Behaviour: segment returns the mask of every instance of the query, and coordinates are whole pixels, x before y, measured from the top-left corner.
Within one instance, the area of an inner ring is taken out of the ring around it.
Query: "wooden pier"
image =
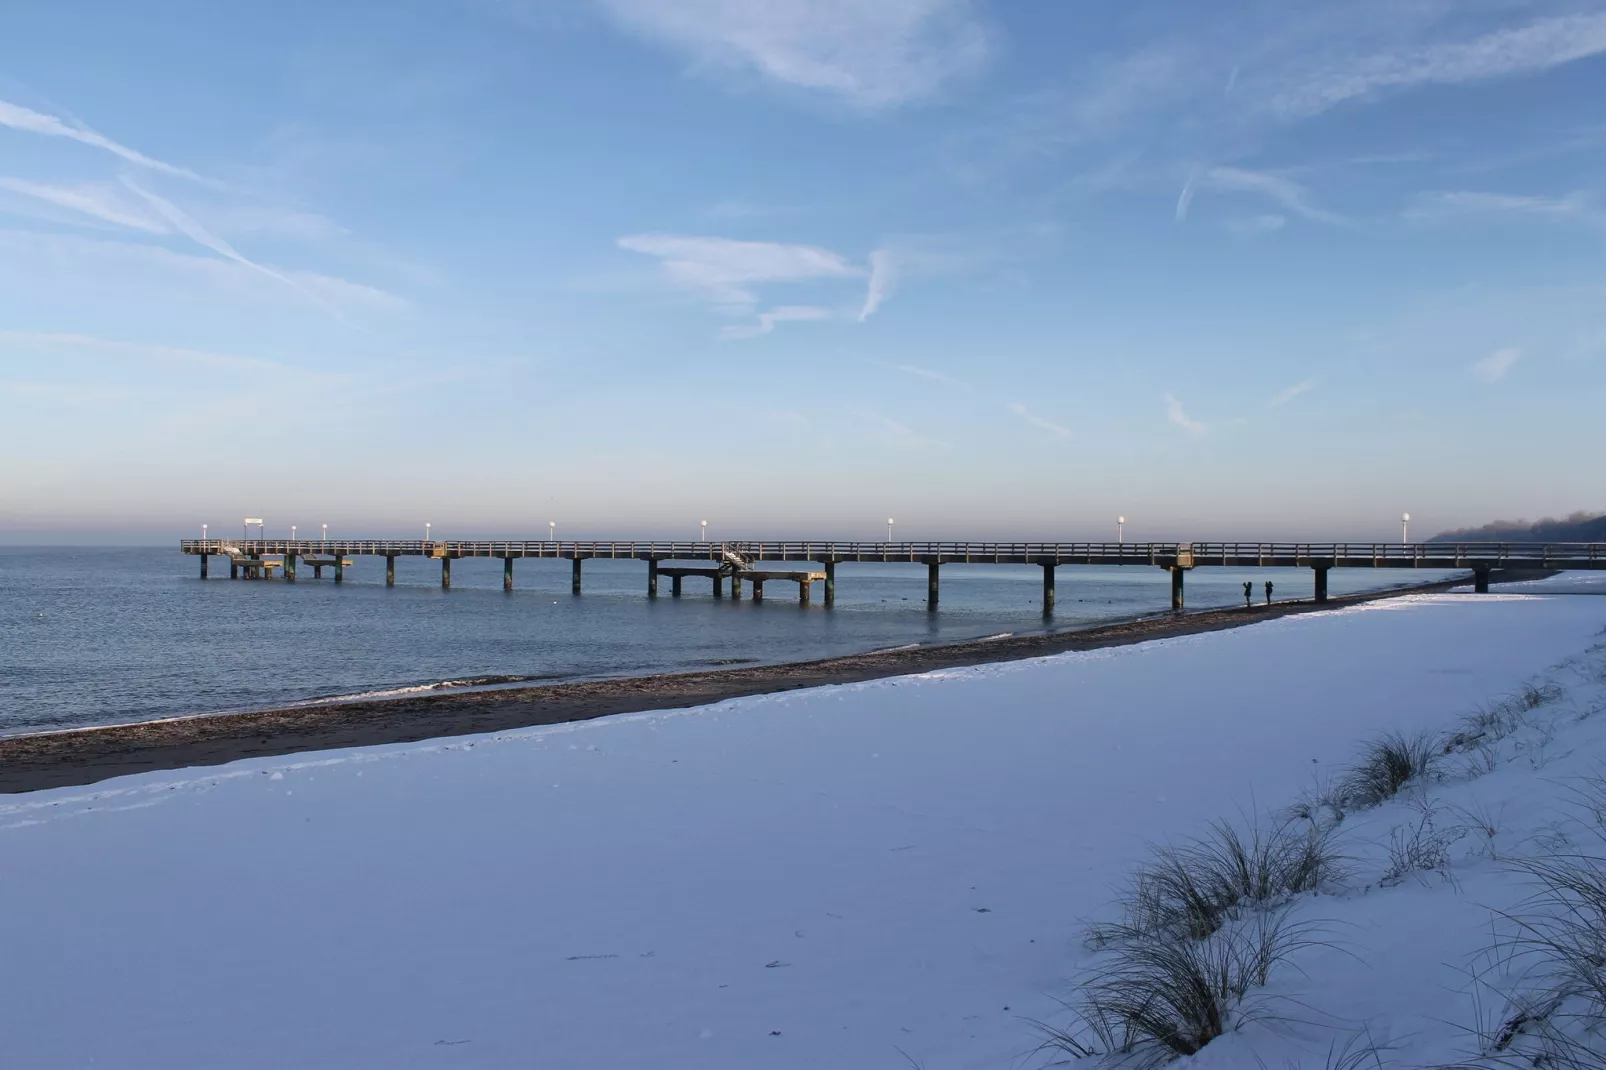
[[[397,557],[422,557],[440,561],[442,588],[450,588],[452,560],[479,557],[502,559],[504,589],[513,590],[515,560],[534,558],[566,559],[572,562],[572,593],[581,594],[583,561],[595,559],[632,559],[647,562],[647,597],[657,598],[659,575],[670,577],[672,597],[680,597],[686,576],[710,578],[715,597],[723,597],[727,580],[731,598],[741,599],[744,582],[751,584],[754,600],[762,599],[764,581],[797,582],[800,603],[810,603],[812,584],[822,582],[824,606],[835,605],[836,565],[847,562],[916,563],[927,566],[927,609],[938,609],[940,567],[945,564],[1024,564],[1042,567],[1042,605],[1044,614],[1053,613],[1058,567],[1080,565],[1160,567],[1171,574],[1171,609],[1183,609],[1185,573],[1197,567],[1311,568],[1314,601],[1326,602],[1331,568],[1470,570],[1476,591],[1487,593],[1490,573],[1495,569],[1606,570],[1606,543],[1223,543],[893,542],[771,541],[731,542],[349,540],[181,540],[181,551],[200,557],[200,576],[206,579],[210,556],[228,557],[231,578],[268,578],[278,568],[286,581],[296,581],[298,561],[313,566],[315,577],[330,566],[338,583],[355,556],[385,557],[387,585],[394,585]],[[768,564],[804,561],[806,568],[775,569]]]

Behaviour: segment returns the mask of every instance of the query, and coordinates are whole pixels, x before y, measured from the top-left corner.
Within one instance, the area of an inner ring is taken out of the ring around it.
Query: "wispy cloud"
[[[876,0],[872,3],[820,2],[809,0],[599,0],[603,7],[624,27],[690,55],[699,65],[750,70],[779,83],[830,93],[863,108],[885,108],[928,97],[949,80],[979,66],[989,53],[987,34],[967,0]]]
[[[72,186],[59,186],[0,176],[0,189],[83,214],[103,222],[151,233],[168,233],[168,228],[148,214],[129,204],[116,188],[104,183],[83,184]]]
[[[941,277],[984,269],[988,265],[1020,254],[1021,250],[1043,240],[1046,228],[985,233],[905,235],[887,240],[869,255],[869,275],[865,299],[858,316],[861,323],[875,313],[892,295],[898,287],[913,279]]]
[[[909,375],[933,381],[960,388],[968,388],[968,384],[957,378],[941,371],[905,363],[892,363],[874,362],[882,366]]]
[[[872,252],[870,256],[870,273],[865,300],[858,317],[860,322],[867,320],[880,306],[890,292],[896,281],[899,265],[898,260],[890,250],[879,249]]]
[[[1046,431],[1057,437],[1065,438],[1070,436],[1071,432],[1069,428],[1032,413],[1024,404],[1018,403],[1009,404],[1009,410],[1027,423],[1042,430]]]
[[[1178,223],[1185,221],[1195,196],[1198,175],[1196,170],[1185,183],[1179,195],[1174,212],[1174,217]]]
[[[618,238],[618,247],[658,258],[666,275],[675,283],[700,293],[712,303],[738,311],[750,310],[759,300],[752,287],[758,283],[854,278],[863,277],[867,272],[833,251],[815,246],[660,233],[644,233]]]
[[[134,165],[172,176],[197,181],[207,181],[195,172],[160,161],[110,139],[82,125],[70,123],[59,118],[4,101],[0,101],[0,125],[17,130],[53,137],[67,138],[111,153]]]
[[[1273,396],[1268,402],[1268,407],[1282,407],[1297,397],[1314,390],[1317,384],[1314,379],[1306,379],[1289,387]]]
[[[1387,90],[1434,84],[1451,85],[1537,72],[1606,52],[1606,13],[1593,12],[1540,19],[1523,26],[1506,28],[1470,39],[1381,52],[1354,59],[1332,62],[1282,89],[1270,102],[1276,111],[1296,117],[1316,114],[1346,101],[1368,97]]]
[[[1195,434],[1203,434],[1208,430],[1207,425],[1189,418],[1185,412],[1181,403],[1175,396],[1167,394],[1164,399],[1166,407],[1167,419],[1173,424]]]
[[[787,322],[817,321],[831,318],[834,314],[831,309],[815,306],[781,306],[757,313],[757,321],[752,324],[730,325],[723,327],[720,332],[720,336],[732,339],[749,338],[772,333],[778,323]]]
[[[1246,238],[1252,238],[1274,233],[1285,228],[1288,220],[1282,214],[1270,213],[1230,219],[1226,222],[1226,226],[1233,234]]]
[[[1485,216],[1511,216],[1581,223],[1606,227],[1606,213],[1585,193],[1575,193],[1566,197],[1515,195],[1470,191],[1448,191],[1422,195],[1406,213],[1407,218],[1425,222],[1440,222],[1452,219]]]
[[[222,256],[184,253],[161,245],[0,228],[0,271],[11,289],[36,287],[39,294],[58,293],[80,286],[91,286],[99,299],[128,301],[187,308],[197,301],[243,309],[266,302],[285,312],[297,305],[318,308],[344,322],[343,313],[399,309],[407,304],[400,297],[367,285],[307,271],[275,271],[291,284],[261,285],[262,270]],[[282,304],[287,297],[294,305]]]
[[[216,352],[116,340],[71,333],[0,330],[0,352],[23,350],[46,354],[55,359],[78,357],[147,363],[175,367],[197,367],[209,370],[253,374],[266,372],[281,373],[288,369],[277,361]]]
[[[1279,175],[1230,167],[1212,167],[1191,181],[1177,205],[1177,220],[1184,220],[1192,198],[1191,189],[1206,188],[1219,191],[1252,193],[1269,197],[1291,212],[1310,220],[1330,224],[1343,223],[1342,217],[1318,208],[1311,203],[1308,191],[1302,185]]]
[[[1470,365],[1470,370],[1475,379],[1485,383],[1493,383],[1503,378],[1521,357],[1520,350],[1508,347],[1496,351]]]
[[[298,284],[279,272],[248,259],[237,251],[227,242],[211,233],[171,202],[139,186],[126,174],[122,180],[125,186],[144,200],[176,231],[217,254],[284,284],[299,289]]]
[[[879,439],[901,449],[929,449],[946,447],[946,443],[926,436],[916,429],[898,420],[873,409],[861,408],[847,408],[846,412],[875,430]]]

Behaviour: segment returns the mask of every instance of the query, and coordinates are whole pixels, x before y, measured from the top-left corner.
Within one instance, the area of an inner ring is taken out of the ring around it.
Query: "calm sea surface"
[[[398,558],[396,587],[384,586],[383,559],[359,558],[342,585],[313,580],[306,565],[299,583],[229,581],[226,562],[213,561],[213,580],[199,581],[197,560],[170,548],[0,548],[0,734],[270,706],[333,697],[395,692],[453,681],[482,684],[504,679],[568,679],[647,674],[735,664],[768,663],[1046,629],[1040,610],[1041,571],[1031,566],[943,566],[940,612],[925,612],[925,567],[917,565],[840,564],[835,609],[795,604],[795,584],[770,582],[764,603],[711,599],[708,580],[685,579],[685,598],[671,600],[666,577],[657,602],[646,600],[643,562],[586,561],[583,596],[571,596],[568,561],[519,561],[514,593],[503,592],[498,559],[454,561],[452,591],[440,590],[438,566],[421,559]],[[1168,606],[1169,576],[1157,567],[1061,567],[1053,631],[1160,612]],[[1277,597],[1309,597],[1310,571],[1200,569],[1186,580],[1189,609],[1238,604],[1244,580],[1273,581]],[[1333,594],[1434,579],[1445,573],[1334,569],[1330,576]]]

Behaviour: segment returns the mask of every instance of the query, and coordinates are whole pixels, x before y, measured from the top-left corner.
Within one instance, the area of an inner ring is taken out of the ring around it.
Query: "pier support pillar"
[[[451,585],[451,558],[441,558],[441,585],[442,589],[449,589]]]
[[[284,581],[291,583],[296,582],[297,574],[297,555],[287,552],[284,556]]]
[[[1312,569],[1314,573],[1314,602],[1319,603],[1326,603],[1328,599],[1328,578],[1329,568],[1325,566],[1316,566]]]
[[[811,594],[812,582],[809,578],[805,577],[799,579],[798,583],[799,589],[799,604],[808,606],[811,602]]]
[[[1171,575],[1171,610],[1179,612],[1184,609],[1184,578],[1187,570],[1179,567],[1172,567],[1170,571]]]
[[[386,555],[386,586],[394,586],[395,580],[395,555]]]
[[[1489,593],[1490,571],[1488,567],[1474,568],[1474,587],[1475,593],[1484,594]]]
[[[928,586],[927,611],[936,611],[939,603],[939,563],[934,560],[928,562]]]
[[[319,564],[314,564],[314,579],[321,579],[323,565]]]
[[[723,575],[717,573],[712,576],[712,595],[715,600],[723,600],[724,590]]]
[[[231,557],[230,566],[230,580],[238,579],[239,575],[239,567],[237,562]]]
[[[504,559],[504,565],[503,586],[505,591],[513,591],[513,557],[508,557]]]
[[[200,579],[204,580],[208,578],[208,555],[204,553],[200,555]]]
[[[344,558],[343,554],[337,554],[335,558],[334,569],[334,582],[338,584],[343,583]]]
[[[824,606],[830,608],[834,606],[835,594],[835,578],[836,562],[827,560],[824,565],[825,576],[824,583]]]
[[[763,600],[763,592],[764,580],[755,577],[752,581],[752,599],[755,603]]]
[[[572,577],[571,594],[576,595],[581,594],[582,586],[582,559],[577,556],[572,559]]]
[[[649,599],[655,599],[658,594],[658,561],[655,559],[648,559],[648,586],[647,595]]]
[[[743,587],[741,577],[739,573],[731,573],[731,598],[734,600],[740,600],[743,595]]]
[[[671,597],[678,598],[682,596],[682,581],[683,577],[677,574],[671,577]]]
[[[1056,593],[1055,587],[1056,579],[1056,564],[1052,562],[1045,562],[1041,565],[1043,572],[1042,611],[1044,616],[1050,616],[1054,612]]]

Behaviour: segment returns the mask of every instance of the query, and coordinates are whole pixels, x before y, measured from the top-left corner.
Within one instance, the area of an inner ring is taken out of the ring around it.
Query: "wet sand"
[[[696,706],[731,698],[1138,643],[1154,639],[1216,631],[1281,617],[1423,591],[1442,591],[1466,583],[1465,579],[1330,599],[1325,605],[1298,601],[1154,617],[1079,630],[891,650],[785,664],[315,705],[244,713],[210,714],[149,722],[42,733],[0,739],[0,794],[88,784],[127,774],[226,763],[246,758],[414,741],[584,720],[615,714]],[[1511,572],[1491,578],[1509,580],[1536,578],[1547,573]]]

